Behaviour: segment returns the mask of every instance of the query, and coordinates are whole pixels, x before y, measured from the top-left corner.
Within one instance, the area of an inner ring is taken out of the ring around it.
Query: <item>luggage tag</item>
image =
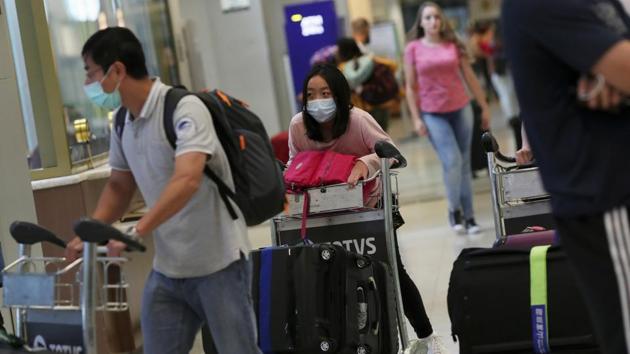
[[[530,293],[531,315],[532,337],[534,352],[538,354],[546,354],[551,352],[549,342],[549,329],[548,314],[547,291],[547,253],[550,245],[533,247],[530,252]]]

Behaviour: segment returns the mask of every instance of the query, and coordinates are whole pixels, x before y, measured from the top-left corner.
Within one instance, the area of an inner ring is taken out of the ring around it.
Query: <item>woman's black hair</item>
[[[342,63],[362,56],[362,53],[355,40],[351,38],[340,38],[337,42],[338,56]]]
[[[319,123],[309,114],[307,110],[308,98],[307,94],[308,83],[314,76],[320,76],[325,80],[329,87],[336,104],[336,111],[332,131],[333,139],[336,139],[345,133],[348,127],[351,104],[351,91],[348,83],[342,72],[336,67],[330,64],[317,64],[311,70],[304,81],[302,92],[304,96],[302,110],[303,119],[306,129],[307,137],[312,140],[319,141],[323,141],[323,137]]]

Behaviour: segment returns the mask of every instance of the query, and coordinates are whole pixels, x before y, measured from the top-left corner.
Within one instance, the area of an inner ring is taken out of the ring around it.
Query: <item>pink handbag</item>
[[[308,188],[342,183],[346,182],[357,160],[356,156],[342,154],[327,150],[328,151],[304,151],[297,154],[289,167],[284,173],[285,184],[289,190],[298,191]]]
[[[301,239],[306,243],[308,242],[306,234],[306,225],[309,212],[309,205],[310,203],[309,194],[304,190],[309,188],[334,184],[345,183],[348,179],[357,159],[355,156],[342,154],[327,150],[325,151],[314,151],[304,151],[297,154],[289,167],[285,172],[284,176],[285,184],[289,193],[303,193],[304,199],[301,228]]]

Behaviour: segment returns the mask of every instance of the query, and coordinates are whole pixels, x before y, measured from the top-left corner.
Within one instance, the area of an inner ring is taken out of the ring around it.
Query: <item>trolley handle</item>
[[[407,162],[405,158],[395,146],[389,142],[385,140],[380,140],[375,143],[374,149],[378,157],[382,159],[383,158],[394,159],[397,161],[391,165],[390,169],[403,168],[407,166]]]
[[[50,231],[36,224],[24,221],[14,221],[10,226],[10,233],[17,243],[30,245],[42,242],[49,242],[62,248],[66,248],[66,243]]]
[[[132,237],[119,231],[119,230],[109,225],[94,219],[87,218],[83,218],[75,223],[74,230],[81,240],[85,242],[95,243],[99,244],[104,243],[111,239],[126,243],[128,251],[138,251],[143,252],[147,249],[144,245]]]

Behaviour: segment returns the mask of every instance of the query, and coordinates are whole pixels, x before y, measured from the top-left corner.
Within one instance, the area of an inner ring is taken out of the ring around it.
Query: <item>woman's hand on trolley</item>
[[[353,168],[347,181],[348,184],[352,187],[353,187],[357,184],[359,180],[364,179],[368,177],[369,170],[367,166],[363,161],[359,160],[357,160],[357,161]]]

